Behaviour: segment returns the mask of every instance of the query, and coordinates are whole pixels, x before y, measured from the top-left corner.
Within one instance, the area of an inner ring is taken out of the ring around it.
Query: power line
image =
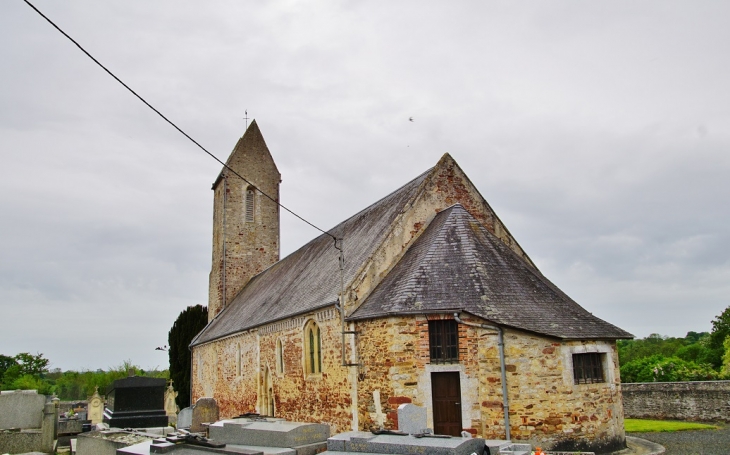
[[[56,29],[81,50],[86,55],[100,67],[142,102],[183,135],[211,157],[235,175],[248,184],[252,186],[263,195],[288,212],[307,224],[321,232],[328,235],[334,239],[336,244],[338,239],[332,234],[322,229],[300,216],[260,189],[218,158],[190,136],[149,103],[95,58],[76,41],[27,0],[22,0]]]

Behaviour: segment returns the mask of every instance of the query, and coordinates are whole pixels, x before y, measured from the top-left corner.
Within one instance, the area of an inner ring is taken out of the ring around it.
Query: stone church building
[[[329,423],[334,433],[383,427],[397,429],[397,407],[409,402],[427,408],[428,426],[440,434],[459,435],[462,430],[489,439],[527,440],[547,449],[608,451],[626,447],[616,341],[633,335],[590,314],[543,276],[451,156],[445,154],[435,166],[356,214],[284,258],[279,259],[279,187],[281,177],[255,120],[235,146],[227,165],[245,178],[246,182],[224,168],[213,184],[214,198],[212,269],[210,274],[209,323],[192,342],[192,398],[215,397],[224,419],[251,412],[294,420]]]

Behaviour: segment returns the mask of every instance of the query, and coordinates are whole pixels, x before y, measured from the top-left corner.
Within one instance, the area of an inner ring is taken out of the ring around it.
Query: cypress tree
[[[188,307],[178,316],[169,333],[168,340],[169,349],[170,377],[173,381],[173,385],[178,394],[176,400],[177,405],[182,409],[191,405],[190,387],[191,381],[191,353],[189,345],[193,338],[206,326],[208,319],[208,312],[207,307],[197,305]]]

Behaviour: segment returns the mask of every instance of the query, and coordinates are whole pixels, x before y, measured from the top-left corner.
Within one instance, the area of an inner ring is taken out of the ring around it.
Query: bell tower
[[[224,167],[213,184],[214,198],[212,267],[210,272],[208,313],[210,321],[227,306],[251,278],[279,260],[280,247],[279,220],[279,188],[281,177],[257,124],[254,120],[237,143],[227,161],[226,165],[243,177],[245,181]]]

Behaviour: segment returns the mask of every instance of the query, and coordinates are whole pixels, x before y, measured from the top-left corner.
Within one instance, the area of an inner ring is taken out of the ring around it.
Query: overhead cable
[[[257,187],[209,151],[154,107],[96,59],[77,42],[31,3],[27,0],[22,0],[27,4],[56,29],[75,45],[94,62],[142,102],[183,135],[225,168],[248,184],[252,186],[263,195],[288,212],[307,224],[321,232],[328,235],[334,239],[336,244],[338,239],[331,233],[320,228],[302,217],[280,203],[280,202]]]

